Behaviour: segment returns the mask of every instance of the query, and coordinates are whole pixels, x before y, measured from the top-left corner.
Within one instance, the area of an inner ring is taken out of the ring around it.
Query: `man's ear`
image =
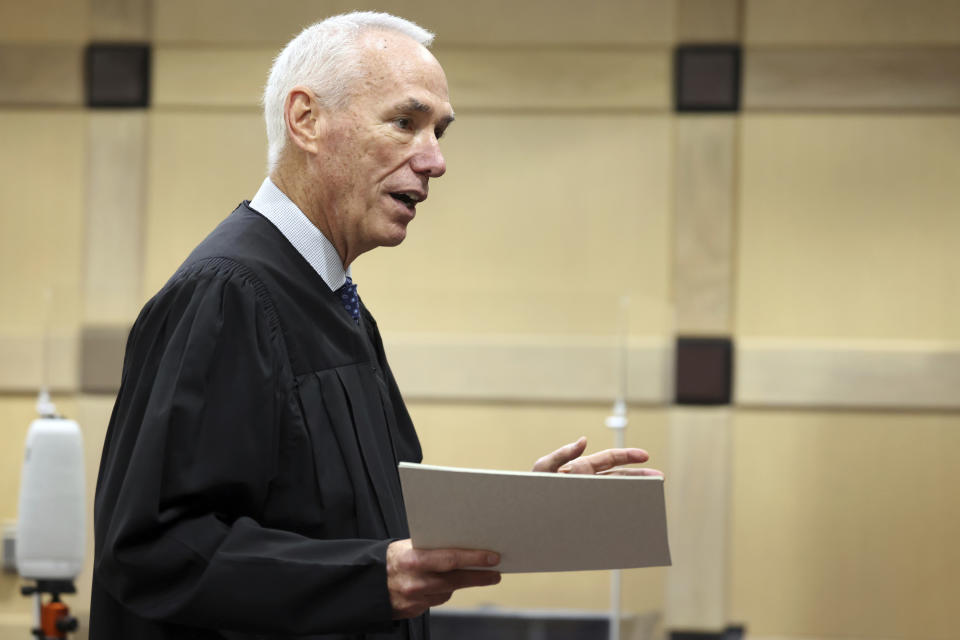
[[[306,152],[315,154],[319,151],[321,130],[323,125],[323,115],[312,91],[302,86],[296,86],[288,94],[284,106],[284,114],[288,137],[294,145]]]

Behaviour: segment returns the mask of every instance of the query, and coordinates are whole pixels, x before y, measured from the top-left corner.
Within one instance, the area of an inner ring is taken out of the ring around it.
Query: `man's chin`
[[[406,238],[407,232],[406,224],[395,224],[381,238],[379,246],[392,247],[400,245],[404,240]]]

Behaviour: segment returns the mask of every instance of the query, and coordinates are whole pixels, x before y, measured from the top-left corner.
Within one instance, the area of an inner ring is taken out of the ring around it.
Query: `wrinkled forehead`
[[[394,32],[379,30],[371,30],[361,36],[357,43],[361,73],[367,85],[366,89],[370,89],[370,84],[379,84],[381,89],[387,89],[391,86],[411,85],[421,87],[445,102],[449,100],[446,77],[440,64],[428,49],[411,38]]]

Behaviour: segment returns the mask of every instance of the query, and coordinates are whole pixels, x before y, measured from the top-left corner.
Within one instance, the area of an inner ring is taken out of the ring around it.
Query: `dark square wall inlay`
[[[680,45],[676,50],[674,63],[675,107],[677,111],[714,111],[737,112],[740,107],[740,78],[741,50],[739,45]]]
[[[85,63],[86,79],[86,104],[91,107],[123,107],[132,108],[149,106],[150,70],[150,45],[132,44],[102,44],[94,43],[87,46]]]
[[[733,349],[731,339],[723,337],[711,338],[704,337],[688,338],[681,337],[677,339],[676,358],[675,401],[681,405],[726,405],[731,403],[733,363]]]

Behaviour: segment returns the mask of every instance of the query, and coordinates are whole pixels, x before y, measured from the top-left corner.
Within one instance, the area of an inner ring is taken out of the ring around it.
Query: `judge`
[[[356,293],[349,267],[357,256],[376,247],[400,244],[431,182],[447,170],[439,142],[454,119],[443,69],[426,48],[433,36],[413,23],[385,14],[357,13],[331,18],[305,29],[276,57],[264,95],[269,148],[269,174],[252,200],[241,203],[193,252],[141,312],[129,336],[121,386],[103,448],[95,502],[95,559],[90,628],[93,639],[239,638],[317,635],[327,638],[428,638],[426,609],[447,600],[455,589],[498,583],[496,550],[414,550],[410,544],[397,472],[397,461],[421,461],[421,447],[384,353],[376,322]],[[648,459],[641,449],[619,449],[583,456],[584,438],[538,460],[535,470],[592,473]]]

